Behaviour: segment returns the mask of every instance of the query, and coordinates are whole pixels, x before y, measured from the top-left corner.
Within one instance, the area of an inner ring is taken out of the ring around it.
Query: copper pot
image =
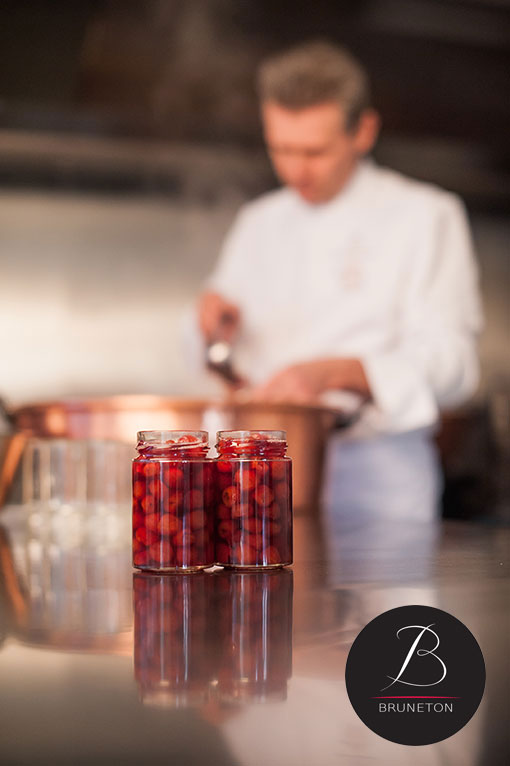
[[[339,423],[339,413],[322,407],[260,403],[215,402],[208,400],[188,399],[141,395],[91,399],[72,399],[28,405],[6,411],[17,436],[11,442],[4,457],[0,482],[0,502],[4,499],[13,477],[24,441],[28,436],[77,439],[110,439],[133,444],[138,430],[159,429],[205,429],[214,437],[215,430],[223,429],[282,429],[287,431],[290,454],[294,462],[294,504],[296,508],[313,505],[317,498],[321,478],[325,441],[330,430]]]

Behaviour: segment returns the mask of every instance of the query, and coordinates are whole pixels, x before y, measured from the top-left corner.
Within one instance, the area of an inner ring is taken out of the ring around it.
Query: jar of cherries
[[[216,445],[218,456],[215,461],[215,557],[217,565],[236,568],[268,568],[281,567],[292,563],[292,490],[291,459],[286,454],[287,444],[285,431],[239,431],[218,431]]]
[[[207,457],[208,449],[208,434],[204,431],[140,431],[137,446],[138,455],[133,461],[133,563],[136,568],[153,571],[195,571],[210,567],[214,564],[214,552],[213,537],[214,527],[213,514],[214,510],[213,461]]]

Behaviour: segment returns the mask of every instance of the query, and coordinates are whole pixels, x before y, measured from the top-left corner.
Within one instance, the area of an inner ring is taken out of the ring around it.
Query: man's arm
[[[317,404],[322,394],[328,391],[347,391],[358,394],[363,400],[369,400],[371,396],[370,386],[362,363],[359,359],[351,358],[330,358],[314,360],[289,366],[274,376],[266,384],[259,387],[253,392],[253,399],[257,401],[270,401],[291,402],[307,404]]]
[[[475,392],[479,378],[477,339],[483,323],[477,266],[474,256],[468,222],[462,204],[455,197],[448,195],[442,202],[434,223],[417,244],[419,256],[406,297],[399,342],[392,348],[364,356],[362,360],[372,393],[374,405],[372,415],[374,425],[385,430],[407,430],[435,424],[441,410],[462,404]]]

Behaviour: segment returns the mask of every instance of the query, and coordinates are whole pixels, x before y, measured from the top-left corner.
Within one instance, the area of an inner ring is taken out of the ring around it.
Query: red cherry
[[[238,503],[231,508],[231,514],[232,518],[249,517],[251,512],[251,507],[249,503],[245,502],[246,503]]]
[[[280,518],[281,513],[280,506],[275,502],[274,502],[267,508],[266,512],[268,517],[273,520]]]
[[[259,481],[263,481],[266,476],[268,475],[269,471],[269,466],[267,462],[261,461],[256,461],[252,463],[252,464],[256,472],[257,478]]]
[[[242,491],[248,492],[254,489],[257,483],[257,475],[255,471],[244,467],[240,467],[235,474],[234,480],[238,488]]]
[[[187,550],[181,546],[175,548],[175,564],[177,567],[181,567],[185,566]]]
[[[145,484],[140,481],[135,481],[133,485],[133,496],[138,499],[142,498],[144,497],[146,493],[145,488]]]
[[[175,534],[179,529],[180,524],[178,519],[175,515],[171,514],[164,514],[160,520],[159,526],[159,530],[162,535],[169,536]]]
[[[220,490],[223,490],[228,487],[232,484],[232,477],[231,473],[217,473],[217,485]]]
[[[260,520],[254,517],[250,517],[252,518],[247,518],[243,520],[242,527],[243,525],[243,529],[250,533],[258,532],[261,528]]]
[[[229,539],[231,537],[233,529],[233,525],[231,521],[221,521],[218,525],[217,530],[218,536],[225,539]]]
[[[232,463],[229,461],[217,461],[216,464],[218,471],[225,473],[231,473],[232,469]]]
[[[273,565],[281,563],[281,557],[278,548],[274,546],[271,546],[266,549],[265,554],[267,564]]]
[[[168,567],[173,565],[173,549],[168,540],[163,540],[160,542],[156,542],[151,545],[149,549],[151,558],[154,561],[160,566]]]
[[[275,498],[282,502],[288,502],[290,495],[290,488],[287,482],[280,482],[275,484],[273,488],[274,492]]]
[[[271,461],[271,470],[272,478],[276,480],[282,480],[286,478],[287,474],[287,465],[285,461]]]
[[[146,495],[141,501],[141,506],[145,513],[150,514],[154,512],[155,507],[156,503],[154,497],[151,495]]]
[[[148,530],[144,527],[141,527],[136,530],[135,536],[137,540],[145,545],[149,545],[153,543],[157,539],[157,535],[152,531]]]
[[[147,462],[143,467],[143,471],[144,475],[148,478],[153,478],[159,476],[160,470],[160,463],[156,462]]]
[[[247,544],[240,543],[233,548],[231,557],[232,563],[236,563],[244,565],[255,565],[257,561],[257,552],[254,548]]]
[[[189,525],[191,529],[196,530],[203,528],[205,524],[205,515],[203,510],[193,510],[189,515]]]
[[[161,559],[162,566],[167,567],[175,566],[175,552],[173,547],[168,540],[164,539],[161,545]]]
[[[163,510],[172,513],[176,513],[180,506],[182,505],[184,497],[182,492],[176,490],[170,491],[164,486],[161,498],[161,502]]]
[[[135,566],[143,566],[147,564],[148,562],[148,554],[146,550],[145,550],[135,553],[135,554],[133,558],[133,562]]]
[[[199,529],[194,529],[193,533],[195,538],[194,543],[194,549],[202,549],[208,544],[209,538],[204,529],[205,528],[197,528]]]
[[[271,504],[273,500],[273,493],[270,487],[263,485],[259,485],[255,492],[255,499],[258,505],[265,507]]]
[[[159,515],[154,513],[148,514],[145,518],[145,525],[147,529],[154,532],[158,532],[159,528]]]
[[[150,559],[154,562],[159,565],[160,561],[160,542],[155,542],[148,547],[148,551]]]
[[[206,480],[200,471],[195,470],[192,473],[191,479],[193,484],[194,490],[199,492],[203,495],[205,490],[205,486]]]
[[[230,559],[230,549],[228,545],[223,543],[217,543],[215,551],[215,557],[218,563],[229,563]]]
[[[173,540],[174,545],[184,547],[189,546],[193,544],[195,540],[194,534],[187,530],[183,530],[178,532],[174,535]]]
[[[222,504],[220,504],[217,509],[216,514],[217,518],[225,520],[226,519],[230,519],[232,514],[231,509],[226,506]]]
[[[180,485],[183,481],[184,477],[184,473],[182,469],[174,465],[170,464],[164,464],[164,480],[168,487],[171,488]]]
[[[203,493],[197,489],[193,489],[185,495],[185,507],[188,509],[193,509],[191,508],[199,509],[203,508],[204,502]]]
[[[200,444],[199,444],[195,447],[193,447],[186,449],[186,457],[192,456],[197,457],[204,457],[204,446]]]
[[[239,492],[234,486],[230,486],[223,490],[222,496],[223,504],[229,507],[231,507],[238,502],[239,496]]]
[[[145,520],[145,516],[139,511],[134,509],[133,514],[133,528],[135,529],[143,525]]]
[[[138,465],[134,464],[133,466],[132,479],[133,483],[138,482],[145,483],[146,479],[145,475],[143,471],[143,465]]]
[[[178,438],[177,442],[180,443],[199,443],[197,437],[194,436],[190,434],[185,434]]]
[[[206,507],[210,507],[214,501],[215,495],[215,486],[208,476],[203,488],[204,496],[204,503]]]
[[[243,544],[245,544],[260,552],[263,547],[263,542],[262,533],[252,534],[246,535],[243,539]]]
[[[146,493],[147,493],[153,496],[159,496],[161,483],[158,478],[146,478]]]
[[[135,554],[145,550],[145,546],[135,537],[133,539],[133,553]]]

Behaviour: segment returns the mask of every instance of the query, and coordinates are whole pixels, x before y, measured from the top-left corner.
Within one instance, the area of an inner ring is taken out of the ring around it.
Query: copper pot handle
[[[9,409],[4,399],[0,396],[0,420],[3,419],[12,429],[16,428],[16,418]]]
[[[0,509],[5,503],[21,458],[26,441],[26,436],[18,431],[15,417],[7,406],[3,398],[0,397],[0,422],[3,420],[9,427],[10,431],[15,433],[6,433],[4,437],[6,441],[2,445],[0,467]]]

